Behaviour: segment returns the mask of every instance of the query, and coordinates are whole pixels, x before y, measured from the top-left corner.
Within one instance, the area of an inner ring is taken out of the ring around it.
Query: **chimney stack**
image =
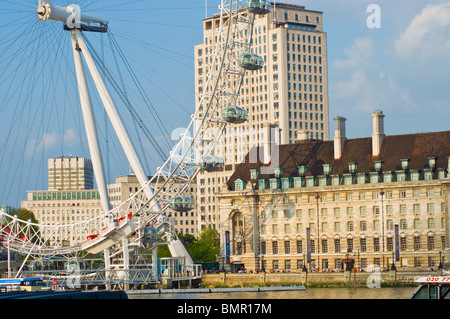
[[[264,133],[263,148],[264,152],[262,162],[266,164],[271,162],[272,156],[278,156],[278,148],[281,143],[281,129],[277,126],[279,125],[265,123],[264,126]]]
[[[335,119],[334,117],[335,125],[334,148],[334,159],[340,159],[341,157],[345,139],[346,139],[345,124],[346,118],[338,116]]]
[[[385,116],[382,111],[379,111],[372,114],[373,122],[372,146],[372,156],[376,157],[380,155],[382,140],[384,136],[384,118]]]
[[[305,130],[303,129],[296,132],[296,139],[297,141],[306,140],[308,139],[308,132]]]

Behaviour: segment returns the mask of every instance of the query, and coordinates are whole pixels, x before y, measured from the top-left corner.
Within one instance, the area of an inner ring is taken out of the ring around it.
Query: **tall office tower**
[[[329,134],[327,56],[327,36],[323,29],[322,12],[307,10],[302,6],[272,3],[272,12],[266,15],[255,15],[252,51],[264,59],[264,67],[256,71],[247,71],[241,89],[237,105],[246,110],[249,116],[248,122],[241,124],[228,124],[224,133],[221,150],[225,163],[225,171],[210,173],[204,172],[199,175],[197,180],[200,222],[201,229],[207,226],[219,229],[218,205],[214,195],[233,173],[235,164],[242,162],[251,148],[266,143],[270,132],[276,137],[275,142],[283,144],[294,143],[299,132],[308,139],[329,140]],[[204,87],[209,69],[214,57],[214,52],[219,15],[204,19],[204,43],[195,46],[196,70],[195,74],[196,96],[197,101],[201,98],[201,94],[207,94]]]
[[[94,176],[92,164],[90,159],[74,157],[58,157],[48,160],[48,190],[74,190],[93,189],[94,185]]]

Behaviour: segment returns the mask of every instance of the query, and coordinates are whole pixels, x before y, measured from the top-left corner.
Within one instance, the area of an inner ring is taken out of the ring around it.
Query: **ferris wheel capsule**
[[[225,121],[229,123],[236,124],[241,124],[247,121],[248,121],[248,113],[243,109],[239,107],[233,106],[235,107],[229,107],[223,110],[222,112],[222,116]]]
[[[218,171],[223,170],[224,166],[224,161],[222,157],[220,157],[212,155],[206,155],[201,158],[197,164],[200,168],[201,170],[209,172]]]
[[[169,207],[173,210],[174,210],[178,212],[186,212],[191,210],[194,209],[195,205],[194,200],[192,197],[186,196],[176,196],[172,198],[171,198],[169,202]]]
[[[142,242],[146,245],[150,245],[155,243],[159,241],[160,239],[160,235],[158,231],[153,227],[146,227],[143,229],[143,233]]]
[[[239,66],[240,66],[246,70],[254,71],[260,69],[264,66],[264,62],[263,58],[255,54],[248,53],[244,53],[239,56],[238,61]]]
[[[248,0],[246,4],[246,8],[248,12],[256,14],[268,14],[271,10],[271,5],[269,1],[265,0]]]

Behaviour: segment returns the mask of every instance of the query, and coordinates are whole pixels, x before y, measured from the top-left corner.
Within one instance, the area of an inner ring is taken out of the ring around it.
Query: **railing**
[[[197,278],[201,277],[201,265],[194,265],[186,266],[182,263],[184,258],[169,258],[178,260],[170,261],[171,265],[163,265],[160,276],[154,277],[152,268],[134,269],[101,269],[77,270],[73,271],[61,270],[48,270],[28,272],[22,272],[26,276],[37,276],[41,278],[45,287],[65,287],[73,289],[77,289],[87,286],[104,286],[108,285],[113,286],[123,285],[158,284],[162,278],[180,279]]]
[[[111,270],[101,269],[96,270],[78,270],[71,272],[64,270],[56,270],[32,272],[33,275],[41,278],[45,287],[66,287],[74,289],[80,288],[84,286],[122,285],[127,284],[152,284],[159,283],[159,280],[154,278],[152,269],[115,269]]]

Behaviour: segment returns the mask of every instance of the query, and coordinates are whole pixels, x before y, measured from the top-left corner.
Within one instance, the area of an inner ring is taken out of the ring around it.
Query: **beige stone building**
[[[394,263],[398,270],[437,268],[448,251],[449,243],[449,230],[448,221],[450,194],[450,131],[388,136],[384,134],[384,116],[382,112],[373,113],[374,128],[372,137],[347,139],[345,132],[345,118],[335,117],[336,131],[334,141],[299,140],[292,144],[281,145],[279,149],[279,167],[271,174],[263,173],[264,167],[263,163],[241,163],[217,196],[219,202],[222,261],[228,261],[228,267],[234,264],[242,266],[249,270],[301,271],[304,266],[321,270],[341,269],[345,261],[354,261],[354,267],[366,269],[372,265],[388,268]]]
[[[281,143],[288,144],[296,141],[296,132],[304,129],[308,137],[323,140],[329,140],[328,98],[327,47],[327,36],[323,29],[323,12],[308,10],[302,6],[282,4],[272,5],[272,12],[267,15],[256,15],[254,23],[252,52],[262,57],[265,63],[262,69],[246,73],[238,100],[237,106],[245,109],[249,115],[249,121],[243,124],[229,124],[224,133],[221,154],[226,164],[224,171],[210,173],[204,172],[198,175],[198,203],[201,228],[208,227],[219,228],[219,210],[215,194],[222,183],[227,181],[233,172],[236,164],[241,163],[251,148],[264,143],[269,136],[267,130],[273,127],[273,133]],[[204,20],[204,42],[195,47],[195,73],[196,99],[199,100],[202,94],[206,94],[207,74],[214,57],[219,17],[214,16]]]
[[[48,159],[48,190],[74,190],[93,189],[94,185],[94,176],[92,164],[90,159],[75,157],[60,157]]]

